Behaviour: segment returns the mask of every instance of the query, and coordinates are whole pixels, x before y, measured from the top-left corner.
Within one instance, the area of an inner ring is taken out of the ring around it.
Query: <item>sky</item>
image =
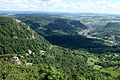
[[[114,14],[120,14],[120,0],[0,0],[0,11],[44,11],[59,12],[68,12],[73,13],[71,12],[76,13],[99,13]]]

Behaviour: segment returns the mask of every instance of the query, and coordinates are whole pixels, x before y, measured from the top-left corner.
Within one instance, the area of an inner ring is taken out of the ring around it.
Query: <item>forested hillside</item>
[[[107,25],[94,30],[91,32],[90,33],[91,35],[103,38],[109,40],[116,42],[119,42],[120,38],[120,23],[118,22],[114,22],[116,23],[110,22],[112,23],[108,23]]]
[[[120,61],[120,57],[119,54],[115,53],[108,53],[100,55],[95,55],[84,50],[73,50],[61,47],[54,45],[51,44],[42,37],[35,32],[29,27],[24,23],[18,20],[6,17],[0,17],[0,79],[3,80],[118,80],[120,79],[120,75],[119,71],[120,71],[119,65]]]
[[[36,32],[41,35],[47,40],[51,43],[57,45],[68,48],[73,49],[86,49],[90,51],[91,52],[97,53],[110,52],[120,52],[120,48],[118,46],[116,47],[114,42],[110,42],[109,40],[107,41],[102,39],[98,39],[99,37],[102,38],[99,36],[98,36],[95,38],[92,37],[90,33],[93,33],[91,32],[95,30],[90,31],[89,35],[87,34],[89,31],[88,27],[83,24],[78,20],[73,20],[65,18],[53,17],[48,16],[46,15],[42,16],[42,15],[37,16],[33,16],[27,15],[29,16],[23,15],[25,16],[18,16],[17,18],[24,22],[28,25]],[[104,34],[105,33],[101,30],[100,32]],[[91,37],[86,37],[86,36],[90,36]],[[106,31],[108,31],[107,29]],[[96,30],[95,32],[97,32]],[[80,33],[82,34],[79,34]]]
[[[39,17],[35,16],[36,17],[30,16],[25,16],[23,17],[19,17],[17,18],[24,22],[28,25],[34,30],[38,33],[44,36],[52,35],[56,34],[54,35],[73,35],[78,34],[79,31],[89,28],[83,24],[78,20],[73,20],[61,18],[54,17],[42,16],[37,16]]]

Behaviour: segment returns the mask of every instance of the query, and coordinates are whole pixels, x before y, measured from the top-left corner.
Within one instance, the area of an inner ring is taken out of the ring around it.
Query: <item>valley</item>
[[[115,16],[111,15],[107,15],[89,14],[76,14],[60,14],[41,13],[37,14],[14,14],[10,15],[6,14],[2,14],[0,18],[0,79],[3,80],[58,80],[119,80],[120,78],[120,59],[119,30],[119,18]],[[87,22],[91,23],[93,24],[87,24],[89,23]]]

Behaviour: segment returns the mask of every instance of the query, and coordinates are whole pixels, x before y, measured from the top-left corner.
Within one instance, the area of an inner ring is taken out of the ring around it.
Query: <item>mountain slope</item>
[[[60,75],[62,70],[62,73],[66,75],[69,75],[69,79],[70,77],[72,80],[72,76],[73,74],[77,75],[79,74],[75,74],[76,70],[72,73],[71,72],[71,71],[77,63],[74,62],[78,62],[82,64],[81,65],[79,68],[85,67],[84,60],[85,60],[84,56],[83,59],[81,54],[78,54],[82,57],[78,60],[82,59],[82,61],[78,61],[73,55],[73,53],[71,50],[67,49],[66,49],[52,45],[48,42],[42,37],[40,36],[32,30],[26,25],[15,19],[13,19],[5,17],[0,17],[0,69],[2,70],[0,70],[2,74],[0,75],[2,79],[10,79],[15,77],[8,77],[10,76],[9,71],[10,73],[9,68],[15,69],[17,71],[22,70],[20,69],[16,69],[17,66],[16,64],[20,64],[20,66],[18,65],[20,68],[24,68],[26,71],[27,69],[27,66],[25,65],[33,65],[32,69],[33,71],[32,73],[35,74],[39,74],[39,71],[38,73],[34,71],[35,70],[33,69],[38,67],[36,66],[43,66],[43,70],[42,70],[40,75],[35,75],[37,76],[36,78],[33,74],[34,77],[33,79],[37,79],[38,80],[39,78],[44,80],[45,79],[49,79],[50,75],[50,74],[53,75],[53,73],[46,71],[46,67],[44,70],[44,65],[51,65],[56,67],[52,69],[55,71],[55,74],[61,70],[60,73],[59,72],[55,78],[55,76],[51,76],[54,79],[59,79],[58,75],[59,76],[62,76],[59,78],[63,80],[64,76],[63,78],[64,75]],[[23,77],[22,75],[27,74],[25,76],[31,75],[24,72],[21,74],[21,71],[20,72],[16,74],[20,74],[22,77],[22,79],[27,79],[27,77]],[[71,63],[71,59],[72,59],[73,63]],[[38,71],[41,70],[41,68],[39,68]],[[82,72],[81,70],[82,74],[85,69],[84,69]],[[2,66],[5,65],[9,67]],[[67,66],[72,66],[68,68]],[[16,75],[12,74],[10,74],[14,76]],[[28,68],[29,70],[30,68],[28,66]],[[43,72],[44,74],[44,75],[42,74]],[[19,75],[18,78],[20,78]],[[42,77],[42,78],[40,77],[41,75]],[[31,80],[32,78],[32,77],[30,78]],[[4,67],[6,68],[1,68]],[[48,69],[49,71],[49,66]],[[69,73],[67,74],[64,73]],[[12,71],[14,72],[16,71]]]
[[[85,29],[89,28],[83,24],[78,20],[73,20],[61,18],[51,17],[43,16],[45,17],[39,16],[40,17],[35,17],[29,16],[31,17],[27,16],[28,17],[24,16],[26,17],[19,17],[17,18],[24,22],[32,28],[33,30],[42,35],[45,36],[56,34],[61,35],[65,34],[69,35],[73,35],[78,33],[78,31],[80,31],[84,29]]]
[[[106,80],[104,79],[112,80],[116,80],[119,75],[119,73],[114,79],[114,76],[111,76],[111,73],[103,71],[97,70],[93,68],[94,64],[93,65],[89,65],[89,64],[93,63],[89,61],[89,58],[92,58],[96,60],[96,65],[94,66],[99,66],[99,64],[103,64],[103,68],[104,70],[104,65],[106,65],[106,63],[102,63],[101,58],[98,62],[97,59],[98,57],[85,51],[73,51],[69,49],[64,48],[57,46],[51,44],[42,37],[29,28],[26,24],[23,23],[18,20],[5,17],[0,17],[0,79],[3,80],[28,80],[26,79],[33,80],[93,80]],[[113,56],[116,58],[119,58],[117,57]],[[104,57],[102,56],[101,56],[99,57]],[[115,64],[116,65],[119,63]]]
[[[0,32],[1,30],[0,35],[1,33],[0,38],[1,38],[0,41],[1,39],[0,44],[1,44],[0,47],[1,45],[0,49],[1,47],[0,51],[1,50],[0,54],[4,54],[2,53],[6,54],[10,53],[13,54],[11,53],[16,54],[20,53],[23,54],[28,53],[28,49],[32,50],[35,54],[36,53],[40,51],[36,49],[38,48],[41,49],[47,49],[50,45],[47,41],[38,35],[32,30],[29,27],[22,23],[17,20],[3,17],[0,17]],[[39,45],[38,43],[39,41]]]
[[[56,63],[55,60],[59,59],[58,55],[59,56],[60,56],[59,53],[61,53],[61,56],[65,51],[64,51],[65,49],[60,48],[56,46],[52,45],[48,42],[42,37],[29,28],[28,26],[23,23],[22,23],[18,20],[5,17],[0,17],[0,74],[0,79],[7,79],[11,80],[16,79],[24,79],[24,80],[28,78],[31,80],[36,80],[41,79],[39,80],[52,79],[58,79],[63,80],[65,76],[66,75],[61,75],[61,73],[64,74],[64,72],[57,69],[53,67],[58,65],[58,67],[60,66],[61,62]],[[12,73],[16,73],[16,75],[14,74]],[[25,72],[21,71],[24,70]],[[30,72],[28,71],[31,70]],[[51,64],[52,66],[50,66]],[[10,70],[11,68],[11,72]],[[50,70],[51,68],[51,72]],[[17,65],[18,64],[20,65]],[[34,66],[31,66],[32,65]],[[36,75],[33,75],[34,74]],[[24,75],[26,76],[23,76]],[[16,76],[18,77],[15,77]]]
[[[120,23],[116,23],[118,22],[114,23],[109,23],[105,26],[98,29],[93,30],[91,33],[91,35],[99,37],[113,41],[119,41],[120,39]]]
[[[89,38],[87,38],[83,36],[78,35],[78,32],[83,32],[81,31],[85,30],[89,28],[80,22],[81,21],[76,20],[64,19],[60,18],[46,17],[36,17],[29,16],[25,17],[19,17],[20,21],[21,20],[27,24],[35,31],[39,34],[43,36],[45,39],[54,44],[57,45],[73,49],[78,49],[83,48],[89,50],[90,52],[99,53],[109,51],[111,50],[107,49],[103,51],[102,49],[104,48],[108,48],[111,43],[110,44],[101,40]],[[38,25],[35,25],[36,24]]]

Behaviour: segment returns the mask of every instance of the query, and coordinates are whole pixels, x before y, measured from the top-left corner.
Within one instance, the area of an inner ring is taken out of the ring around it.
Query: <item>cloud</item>
[[[66,3],[62,0],[0,0],[0,10],[22,10],[26,11],[24,10],[39,11],[55,11],[70,12],[83,12],[98,13],[115,13],[120,14],[120,2],[114,2],[111,0],[94,0],[94,3],[93,0],[89,0],[85,2],[76,2],[72,1],[68,3]]]
[[[42,0],[40,1],[45,1],[46,2],[47,1],[51,1],[49,0]]]
[[[85,12],[100,13],[113,13],[120,14],[120,2],[113,2],[110,0],[97,0],[93,2],[94,1],[88,0],[88,2],[79,2],[77,3],[73,2],[67,5],[66,9],[70,9],[68,10],[72,9],[72,11],[79,12]]]

